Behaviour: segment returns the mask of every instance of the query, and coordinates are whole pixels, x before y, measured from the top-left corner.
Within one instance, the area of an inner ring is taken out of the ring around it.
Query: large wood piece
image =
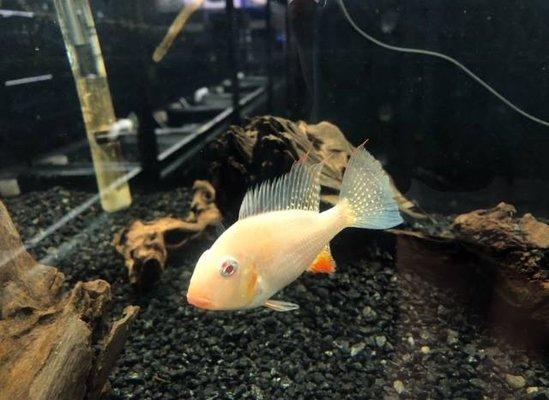
[[[306,157],[312,162],[324,162],[321,178],[322,194],[321,198],[324,203],[332,205],[336,203],[344,171],[354,148],[338,127],[328,122],[321,122],[317,124],[308,124],[302,121],[294,122],[283,118],[270,116],[253,117],[243,126],[233,126],[224,134],[210,145],[205,153],[210,179],[218,194],[216,201],[224,217],[230,221],[235,219],[242,199],[247,189],[253,185],[288,172],[295,161]],[[405,213],[417,218],[423,218],[422,214],[416,213],[414,205],[394,188],[400,208]]]
[[[123,229],[115,235],[113,243],[117,251],[124,257],[130,283],[142,289],[152,286],[159,278],[166,268],[169,253],[181,249],[187,242],[200,236],[206,232],[208,227],[212,227],[221,223],[222,216],[215,203],[216,193],[211,184],[205,181],[197,180],[193,184],[194,194],[189,213],[184,219],[169,217],[160,218],[150,221],[135,221],[127,228]]]
[[[274,177],[288,171],[294,161],[306,156],[313,162],[325,161],[326,165],[322,172],[321,183],[325,190],[323,200],[333,201],[332,197],[339,189],[345,166],[353,148],[339,129],[334,125],[327,122],[322,122],[316,125],[309,125],[303,122],[294,122],[278,117],[265,116],[252,118],[245,126],[233,126],[217,140],[211,144],[206,154],[212,183],[218,194],[217,203],[224,215],[232,219],[234,218],[241,200],[249,187],[266,179]]]
[[[491,209],[477,210],[451,218],[430,216],[429,222],[411,222],[407,228],[391,230],[398,236],[397,247],[397,265],[404,269],[411,269],[427,277],[445,281],[458,281],[473,290],[483,280],[483,290],[490,292],[479,294],[489,301],[490,317],[501,322],[511,322],[518,330],[531,331],[543,345],[549,345],[549,225],[528,214],[518,218],[514,206],[503,202]]]
[[[102,280],[79,282],[67,293],[64,289],[64,275],[55,268],[37,263],[24,249],[18,233],[4,205],[0,201],[0,399],[21,400],[61,400],[96,399],[104,388],[108,376],[124,344],[128,329],[138,311],[138,307],[129,306],[125,310],[125,315],[115,323],[107,336],[101,339],[97,331],[99,319],[105,315],[106,308],[111,296],[109,284]]]

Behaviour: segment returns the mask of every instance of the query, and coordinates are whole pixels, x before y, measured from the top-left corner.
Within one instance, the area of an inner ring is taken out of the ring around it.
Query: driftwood
[[[482,280],[485,288],[489,288],[490,293],[483,293],[487,298],[493,319],[522,323],[514,324],[522,329],[536,327],[531,332],[537,334],[543,345],[549,344],[549,225],[539,221],[529,213],[520,218],[516,217],[516,210],[512,205],[501,203],[494,208],[486,210],[478,210],[457,216],[454,220],[431,216],[430,223],[411,223],[410,227],[392,230],[397,236],[397,265],[404,269],[410,269],[439,281],[458,281],[471,289]]]
[[[0,201],[0,399],[22,399],[96,399],[104,388],[109,374],[125,342],[127,331],[138,311],[138,307],[129,306],[125,310],[125,316],[114,324],[109,334],[102,340],[99,336],[99,319],[104,316],[110,297],[110,286],[106,281],[100,280],[76,284],[68,293],[63,290],[64,275],[55,268],[37,263],[26,251],[4,205]]]
[[[221,222],[221,215],[215,203],[215,190],[207,181],[196,181],[193,186],[194,194],[190,212],[183,220],[171,217],[160,218],[152,221],[136,221],[115,235],[113,242],[117,251],[124,256],[130,283],[140,287],[148,287],[156,282],[166,267],[166,262],[170,252],[175,251],[183,247],[188,241],[198,237],[203,234],[208,226],[215,226]]]
[[[297,123],[281,118],[265,116],[253,118],[244,127],[233,126],[223,135],[211,144],[206,154],[212,183],[218,194],[217,203],[223,214],[233,219],[243,196],[250,186],[288,171],[294,161],[306,156],[314,163],[325,159],[326,165],[321,174],[321,184],[324,188],[323,200],[333,202],[334,195],[339,189],[344,169],[353,147],[345,138],[342,132],[335,125],[325,122],[315,125],[308,125],[303,122]]]
[[[321,199],[325,204],[335,204],[347,162],[354,148],[338,127],[328,122],[322,122],[313,125],[302,122],[294,122],[278,117],[263,116],[251,118],[245,126],[233,126],[223,135],[211,144],[206,152],[210,179],[218,194],[217,203],[223,215],[230,219],[234,219],[241,201],[247,189],[255,184],[282,174],[290,170],[292,163],[305,157],[309,158],[311,162],[324,162],[325,166],[322,171],[321,182],[323,190]],[[401,210],[415,218],[423,218],[423,214],[414,212],[415,206],[394,188]]]

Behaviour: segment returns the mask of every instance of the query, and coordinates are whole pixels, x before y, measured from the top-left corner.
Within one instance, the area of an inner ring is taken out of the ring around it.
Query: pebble
[[[367,306],[363,309],[362,314],[367,322],[372,322],[376,320],[377,318],[377,313],[369,306]]]
[[[540,388],[538,388],[538,391],[528,394],[528,399],[537,400],[549,400],[549,389],[545,388],[546,389]]]
[[[447,342],[449,345],[453,345],[457,343],[458,343],[458,338],[459,336],[457,331],[450,329],[448,329],[447,332]]]
[[[132,382],[133,383],[141,383],[143,382],[143,378],[141,374],[137,372],[131,372],[128,377],[128,381]]]
[[[350,353],[351,357],[353,357],[360,353],[366,346],[366,344],[362,342],[352,345]]]
[[[393,387],[398,394],[402,394],[404,392],[405,388],[403,382],[399,380],[395,380],[393,383]]]
[[[526,383],[524,377],[523,377],[519,375],[505,374],[505,379],[508,385],[513,388],[515,389],[519,389],[524,387]]]
[[[265,397],[261,388],[256,385],[252,385],[251,387],[251,391],[255,399],[259,400],[263,400]]]
[[[468,381],[472,384],[472,385],[485,391],[486,391],[490,389],[490,385],[485,381],[479,378],[473,378]]]
[[[376,336],[375,339],[376,345],[379,347],[384,347],[387,342],[387,338],[384,336]]]

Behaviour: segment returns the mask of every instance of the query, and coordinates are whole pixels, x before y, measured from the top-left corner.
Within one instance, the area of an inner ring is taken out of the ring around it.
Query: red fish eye
[[[238,265],[235,260],[226,260],[221,264],[220,268],[220,272],[222,276],[227,277],[232,276],[236,271],[238,267]]]

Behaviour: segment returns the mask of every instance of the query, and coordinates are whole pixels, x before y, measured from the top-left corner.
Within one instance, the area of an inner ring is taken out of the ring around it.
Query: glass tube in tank
[[[131,195],[128,182],[125,178],[125,170],[119,140],[108,135],[112,126],[116,120],[110,91],[103,59],[91,11],[88,0],[54,0],[57,15],[77,89],[97,180],[102,207],[105,211],[112,212],[127,207],[131,204]]]

